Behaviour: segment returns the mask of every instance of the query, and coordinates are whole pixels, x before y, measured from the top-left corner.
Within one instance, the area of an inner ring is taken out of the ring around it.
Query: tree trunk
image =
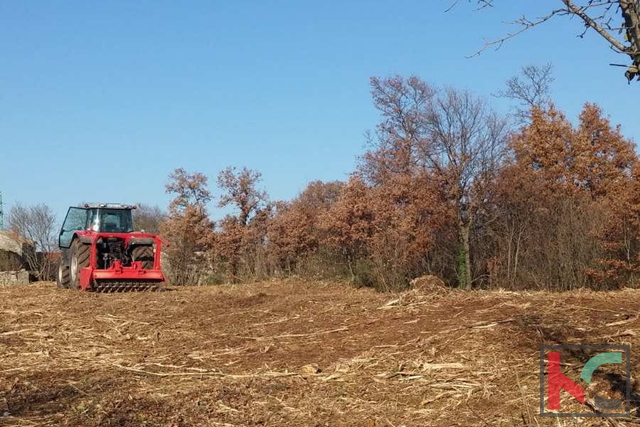
[[[619,2],[622,14],[625,21],[625,25],[627,33],[628,40],[631,45],[632,52],[631,56],[637,61],[640,57],[640,7],[638,4],[637,0],[620,0]]]
[[[458,268],[459,284],[462,289],[468,289],[471,285],[472,280],[471,271],[470,248],[470,235],[471,223],[468,221],[464,221],[460,218],[459,223],[460,247],[461,251]]]
[[[627,75],[630,81],[634,77],[640,74],[640,6],[637,0],[619,0],[619,3],[622,14],[625,21],[626,35],[629,42],[631,51],[630,56],[634,62],[635,70],[629,70]]]

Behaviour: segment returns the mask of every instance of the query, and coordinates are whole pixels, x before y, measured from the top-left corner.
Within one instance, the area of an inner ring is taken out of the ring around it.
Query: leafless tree
[[[139,203],[136,210],[134,210],[134,223],[137,230],[143,230],[150,233],[158,234],[160,231],[160,226],[163,221],[167,219],[167,214],[160,207]]]
[[[430,181],[434,188],[438,188],[456,213],[459,242],[458,283],[463,287],[469,287],[473,280],[470,249],[477,215],[484,207],[489,185],[503,160],[509,128],[507,120],[497,115],[487,104],[485,100],[476,97],[472,93],[451,88],[442,89],[434,87],[416,77],[405,79],[396,76],[384,79],[372,79],[372,89],[374,104],[381,113],[383,120],[377,129],[378,142],[363,156],[360,171],[375,187],[395,176],[423,176]]]
[[[522,124],[529,122],[531,109],[535,107],[540,108],[544,108],[550,101],[550,86],[554,80],[552,73],[553,69],[552,63],[541,66],[531,64],[522,67],[520,74],[509,79],[506,83],[506,88],[495,94],[495,96],[512,100],[519,103],[515,111],[515,118]]]
[[[478,53],[482,52],[492,46],[498,48],[505,42],[532,28],[542,24],[557,16],[577,16],[583,23],[584,29],[580,36],[581,38],[588,30],[593,30],[605,40],[613,51],[630,58],[631,64],[622,66],[628,67],[625,75],[629,81],[637,77],[640,81],[640,2],[636,0],[556,0],[560,7],[549,11],[546,15],[534,18],[530,18],[525,15],[511,23],[517,26],[516,30],[499,39],[486,42]],[[495,0],[468,0],[468,2],[476,1],[480,8],[493,7]],[[453,2],[451,8],[462,0],[449,0]]]
[[[448,193],[448,197],[454,204],[457,215],[458,231],[460,241],[459,280],[462,287],[469,287],[473,280],[471,265],[471,239],[477,216],[484,206],[489,186],[501,166],[506,150],[506,142],[509,129],[506,120],[498,115],[489,108],[484,100],[477,98],[469,92],[449,88],[434,99],[425,117],[425,136],[422,147],[426,167],[433,172],[434,176],[442,180],[442,185]]]
[[[50,279],[51,273],[53,270],[54,258],[53,254],[57,246],[57,237],[56,216],[49,206],[42,204],[26,207],[20,204],[16,204],[11,208],[8,220],[8,226],[11,231],[27,239],[33,243],[34,247],[34,251],[26,251],[24,255],[28,264],[30,269],[35,272],[39,279],[44,280]]]
[[[371,78],[372,96],[374,105],[382,115],[382,121],[378,124],[375,134],[368,132],[365,135],[369,149],[362,157],[359,172],[370,184],[379,185],[398,175],[411,175],[424,169],[424,163],[418,148],[422,143],[424,136],[424,121],[425,115],[438,90],[416,76],[412,76],[406,79],[400,76],[394,76],[382,79],[375,77]]]

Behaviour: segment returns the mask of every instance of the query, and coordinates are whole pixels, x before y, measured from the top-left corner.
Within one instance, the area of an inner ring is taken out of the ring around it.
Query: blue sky
[[[67,206],[86,201],[143,202],[165,206],[169,198],[163,191],[167,176],[176,166],[209,174],[213,185],[218,171],[229,165],[254,167],[263,173],[263,186],[275,200],[292,198],[312,180],[345,179],[363,150],[363,132],[374,127],[378,119],[370,100],[369,77],[415,74],[432,83],[468,88],[485,97],[495,92],[524,64],[553,62],[555,69],[554,100],[573,118],[586,100],[599,103],[615,123],[622,123],[624,135],[640,141],[637,109],[629,108],[638,97],[640,82],[628,87],[621,68],[609,67],[610,62],[625,62],[592,33],[579,40],[582,24],[562,17],[506,43],[498,52],[490,50],[477,57],[466,59],[483,45],[483,39],[499,37],[512,29],[502,22],[518,18],[525,11],[533,17],[559,5],[559,0],[496,0],[497,7],[474,13],[472,5],[464,2],[445,14],[450,0],[345,0],[149,1],[116,0],[100,2],[50,0],[45,2],[0,2],[0,186],[7,210],[15,203],[47,203],[63,218]],[[507,111],[508,105],[502,100],[492,100],[498,110]],[[221,213],[212,207],[212,217]]]

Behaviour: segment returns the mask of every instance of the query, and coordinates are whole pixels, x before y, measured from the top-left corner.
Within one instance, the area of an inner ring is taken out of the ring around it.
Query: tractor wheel
[[[89,266],[90,262],[91,246],[87,244],[85,244],[78,240],[74,240],[71,249],[72,250],[70,266],[70,288],[75,289],[80,289],[80,273],[81,269]]]
[[[68,266],[61,260],[58,268],[57,277],[56,281],[58,288],[69,288],[70,284],[70,270]]]
[[[133,261],[141,261],[143,269],[153,269],[154,263],[154,251],[152,246],[148,246],[144,245],[145,246],[135,246],[132,250],[132,257]]]

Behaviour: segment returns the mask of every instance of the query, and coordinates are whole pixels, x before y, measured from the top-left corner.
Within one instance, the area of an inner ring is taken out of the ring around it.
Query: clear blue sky
[[[356,156],[363,152],[363,131],[374,127],[378,118],[370,100],[368,81],[371,76],[417,75],[432,83],[459,86],[489,97],[524,64],[552,62],[555,67],[554,99],[573,118],[585,101],[598,102],[627,136],[640,141],[640,122],[632,101],[639,99],[640,82],[628,87],[622,69],[608,66],[609,62],[625,62],[593,34],[578,40],[582,26],[577,20],[559,19],[510,41],[498,52],[490,51],[471,59],[464,58],[478,50],[484,39],[503,35],[511,28],[501,22],[514,19],[526,11],[534,16],[559,5],[559,0],[496,0],[497,7],[478,12],[465,2],[446,14],[449,0],[345,0],[150,1],[6,1],[0,3],[0,186],[7,210],[17,201],[27,204],[47,203],[63,218],[67,206],[84,201],[142,202],[166,206],[165,183],[169,172],[178,166],[208,174],[213,185],[217,172],[228,165],[248,166],[263,172],[263,185],[274,199],[293,198],[310,180],[344,179],[354,167]],[[503,101],[494,101],[500,111],[508,108]]]

